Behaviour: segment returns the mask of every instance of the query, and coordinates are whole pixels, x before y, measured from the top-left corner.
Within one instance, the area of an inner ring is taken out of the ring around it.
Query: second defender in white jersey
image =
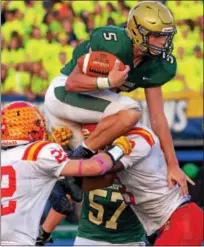
[[[158,137],[148,128],[141,124],[137,124],[134,129],[127,133],[127,137],[131,140],[133,149],[129,156],[124,156],[115,167],[108,172],[117,172],[117,178],[123,186],[121,193],[123,196],[125,201],[133,210],[142,224],[147,234],[150,235],[165,226],[169,231],[169,236],[166,238],[159,237],[161,241],[156,244],[163,245],[168,244],[171,238],[176,241],[169,245],[184,245],[190,242],[185,242],[187,239],[185,227],[178,227],[180,221],[183,226],[187,224],[186,228],[191,229],[194,236],[189,244],[192,245],[199,243],[202,235],[202,227],[197,227],[201,225],[199,218],[203,219],[201,211],[194,203],[189,203],[190,195],[182,196],[181,189],[177,184],[170,188],[168,187],[167,178],[167,167],[163,152],[161,149]],[[84,179],[84,189],[90,190],[97,188],[97,181],[93,181],[93,179]],[[175,232],[172,232],[172,227],[178,231],[179,235],[175,236]],[[179,207],[184,204],[186,205],[181,208],[184,208],[185,212],[181,212]],[[180,215],[186,215],[186,219],[182,219]],[[166,225],[169,221],[170,227]],[[162,233],[161,236],[165,234]]]
[[[170,189],[167,183],[167,167],[163,152],[161,149],[158,137],[149,129],[139,124],[138,123],[137,127],[128,133],[128,138],[130,138],[134,146],[134,147],[130,156],[124,157],[120,160],[126,170],[117,173],[117,176],[123,186],[122,194],[127,204],[131,204],[132,209],[137,215],[144,228],[148,235],[150,235],[164,225],[176,208],[184,202],[189,200],[189,196],[182,196],[181,193],[180,188],[177,184]]]
[[[2,137],[1,142],[2,147],[1,154],[1,174],[2,178],[1,183],[1,245],[34,245],[38,234],[39,225],[45,204],[53,187],[59,176],[90,176],[102,174],[112,167],[114,162],[119,156],[122,157],[124,151],[123,148],[124,146],[121,142],[120,145],[110,149],[107,153],[103,153],[96,155],[91,159],[87,160],[69,160],[66,154],[61,147],[57,144],[46,141],[46,125],[43,117],[39,111],[32,105],[26,102],[15,102],[3,107],[1,113],[2,117],[1,122]],[[114,151],[117,149],[122,154],[121,156]],[[128,140],[123,138],[127,145],[129,146]]]

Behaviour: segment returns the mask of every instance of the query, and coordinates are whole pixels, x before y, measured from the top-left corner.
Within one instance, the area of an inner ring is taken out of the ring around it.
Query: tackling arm
[[[121,171],[125,169],[124,168],[123,164],[120,161],[112,167],[105,175],[101,176],[93,177],[89,177],[83,178],[82,188],[83,190],[88,192],[89,191],[97,189],[106,188],[112,185],[114,180],[115,174],[116,173]]]
[[[93,176],[102,175],[103,173],[103,165],[96,159],[90,158],[92,159],[82,160],[70,160],[65,166],[61,173],[61,176]],[[105,167],[104,168],[106,171],[110,169],[113,165],[113,162],[110,156],[104,153],[101,153],[92,157],[96,157],[101,160]]]
[[[93,176],[102,175],[106,173],[109,170],[126,154],[126,155],[130,154],[130,153],[132,149],[129,141],[126,137],[122,136],[121,137],[115,140],[112,147],[108,148],[105,152],[102,152],[94,156],[90,159],[84,160],[71,160],[66,164],[61,173],[62,176],[80,176],[78,177],[87,176]]]

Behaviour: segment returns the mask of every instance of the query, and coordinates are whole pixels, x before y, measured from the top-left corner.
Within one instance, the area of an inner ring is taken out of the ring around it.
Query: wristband
[[[83,160],[79,160],[78,174],[80,176],[82,176],[82,164]]]
[[[110,168],[105,162],[104,164],[104,161],[97,155],[96,155],[90,159],[96,160],[99,164],[101,169],[100,174],[101,175],[102,175],[107,172]]]
[[[114,164],[122,158],[124,154],[123,150],[118,146],[114,146],[109,149],[105,151],[107,152],[105,153],[109,154],[109,155],[111,158],[113,162],[113,164]]]
[[[106,89],[111,88],[111,85],[110,80],[107,76],[107,78],[97,77],[96,82],[97,88],[100,89]]]

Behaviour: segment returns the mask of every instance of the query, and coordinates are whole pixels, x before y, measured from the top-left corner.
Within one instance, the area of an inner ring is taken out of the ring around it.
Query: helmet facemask
[[[141,26],[140,27],[139,25],[138,30],[142,37],[143,41],[139,47],[139,48],[141,51],[146,53],[151,56],[158,57],[163,57],[172,53],[173,49],[173,38],[176,33],[176,29],[174,28],[173,27],[171,32],[151,32],[145,29]],[[165,45],[164,43],[163,47],[153,45],[149,43],[149,39],[150,35],[153,35],[158,37],[161,36],[165,36],[166,38]],[[134,44],[134,39],[133,42]]]

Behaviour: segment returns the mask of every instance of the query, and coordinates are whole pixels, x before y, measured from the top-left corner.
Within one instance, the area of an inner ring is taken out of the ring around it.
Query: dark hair
[[[192,31],[194,31],[195,26],[195,22],[191,19],[187,19],[184,21],[185,23],[186,24],[190,27],[191,32]]]

